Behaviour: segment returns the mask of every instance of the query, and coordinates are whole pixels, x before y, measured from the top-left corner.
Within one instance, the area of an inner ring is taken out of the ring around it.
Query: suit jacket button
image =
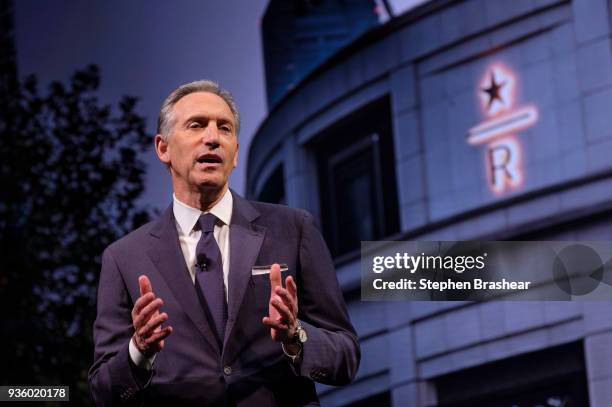
[[[231,375],[232,373],[232,368],[229,366],[225,366],[223,369],[224,374],[227,375]]]

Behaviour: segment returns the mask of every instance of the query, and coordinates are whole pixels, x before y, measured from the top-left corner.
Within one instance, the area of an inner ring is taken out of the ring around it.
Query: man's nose
[[[219,145],[219,130],[216,124],[212,121],[210,121],[205,129],[202,142],[210,146],[215,146],[215,147]]]

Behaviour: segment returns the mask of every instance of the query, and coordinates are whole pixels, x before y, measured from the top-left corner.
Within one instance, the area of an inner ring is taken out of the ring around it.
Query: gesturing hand
[[[271,338],[276,341],[281,341],[286,346],[291,346],[297,329],[298,323],[297,319],[298,311],[297,287],[293,277],[288,276],[285,281],[285,288],[282,287],[282,278],[279,264],[273,264],[271,268],[270,277],[271,289],[269,307],[269,315],[263,318],[263,323],[270,328]]]
[[[154,295],[150,281],[146,276],[142,275],[139,278],[140,297],[136,301],[132,310],[132,320],[135,331],[133,337],[136,346],[141,353],[148,357],[160,351],[164,346],[166,337],[172,333],[172,326],[161,327],[161,324],[168,319],[167,313],[160,313],[159,310],[163,304],[162,300]]]

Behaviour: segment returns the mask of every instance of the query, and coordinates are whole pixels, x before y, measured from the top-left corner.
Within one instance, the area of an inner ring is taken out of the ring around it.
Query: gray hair
[[[192,93],[201,92],[206,92],[214,94],[222,98],[228,105],[234,117],[236,133],[238,136],[240,128],[240,118],[238,108],[231,94],[226,90],[220,87],[218,83],[208,80],[200,80],[184,84],[175,90],[167,97],[163,103],[159,114],[158,121],[157,133],[161,135],[163,139],[167,141],[171,130],[174,125],[174,121],[172,109],[177,102],[184,97]]]

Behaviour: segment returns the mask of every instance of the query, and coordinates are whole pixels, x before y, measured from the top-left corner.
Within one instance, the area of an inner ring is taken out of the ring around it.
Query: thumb
[[[144,295],[149,292],[152,292],[152,287],[150,281],[146,275],[142,275],[138,278],[140,290],[140,296]]]
[[[270,276],[271,290],[271,295],[273,295],[276,287],[280,287],[282,284],[281,273],[279,264],[276,263],[271,266]]]

